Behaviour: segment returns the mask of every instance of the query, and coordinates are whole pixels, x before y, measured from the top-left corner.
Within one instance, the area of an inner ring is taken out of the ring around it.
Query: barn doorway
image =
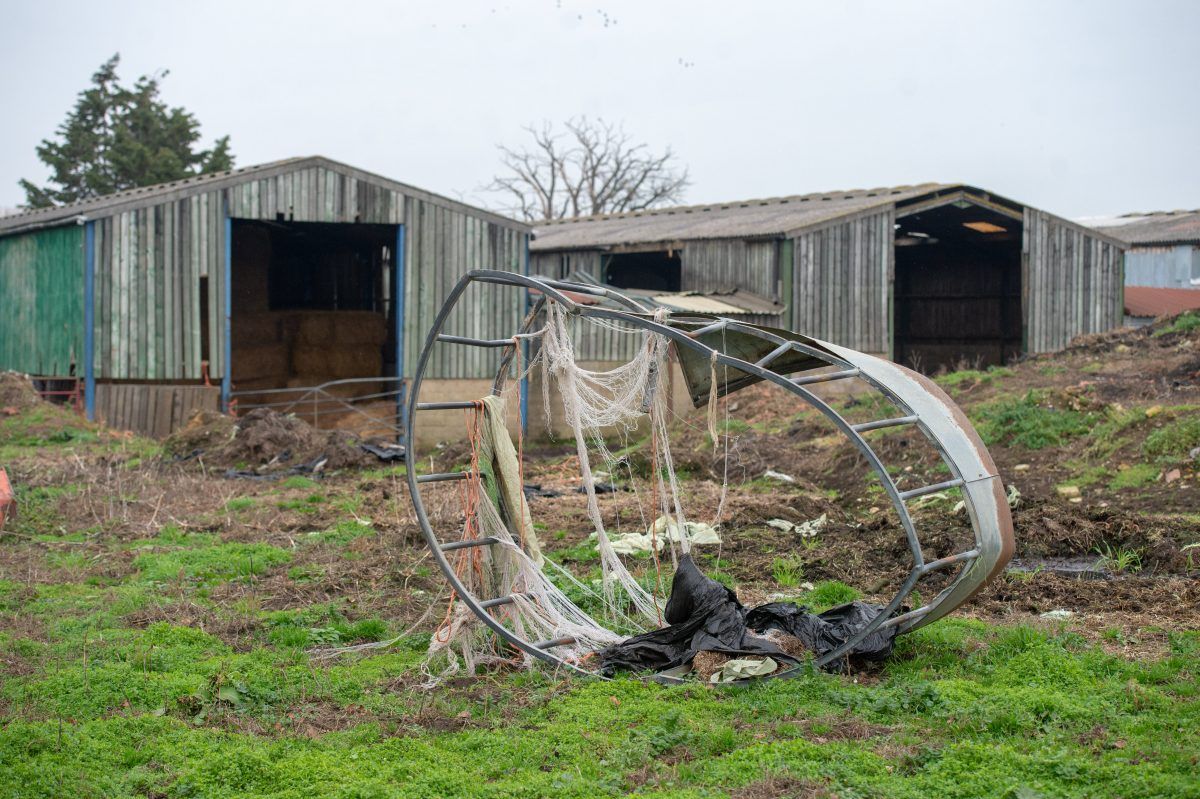
[[[895,234],[895,279],[893,289],[894,337],[893,360],[927,374],[965,368],[983,368],[1008,362],[1022,352],[1022,224],[1019,219],[963,201],[898,218]]]
[[[276,222],[232,220],[231,281],[231,377],[240,412],[259,406],[297,414],[316,426],[385,435],[386,429],[363,431],[364,412],[396,421],[395,379],[397,356],[395,251],[398,227],[392,225]]]
[[[618,288],[639,289],[671,293],[680,291],[682,269],[679,251],[665,250],[652,251],[612,253],[604,257],[604,283]]]

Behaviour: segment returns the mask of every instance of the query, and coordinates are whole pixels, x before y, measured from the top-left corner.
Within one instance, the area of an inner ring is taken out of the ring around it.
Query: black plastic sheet
[[[699,651],[712,651],[734,656],[766,656],[795,665],[799,661],[762,636],[774,629],[798,638],[816,658],[833,651],[880,613],[882,607],[857,601],[815,615],[792,603],[771,603],[748,610],[740,603],[732,590],[704,575],[695,565],[690,555],[684,555],[679,562],[664,614],[668,626],[632,637],[600,652],[600,672],[610,676],[618,671],[661,672],[690,663]],[[895,631],[893,627],[872,633],[849,652],[850,660],[875,661],[888,657],[892,649]],[[825,666],[830,670],[839,670],[845,666],[845,660]]]

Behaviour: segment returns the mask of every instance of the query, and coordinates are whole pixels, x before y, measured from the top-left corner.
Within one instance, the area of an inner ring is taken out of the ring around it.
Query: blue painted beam
[[[226,204],[224,234],[225,234],[224,247],[223,311],[222,320],[224,332],[222,373],[221,382],[221,407],[224,412],[229,412],[231,391],[231,353],[232,349],[231,334],[231,302],[232,221]]]

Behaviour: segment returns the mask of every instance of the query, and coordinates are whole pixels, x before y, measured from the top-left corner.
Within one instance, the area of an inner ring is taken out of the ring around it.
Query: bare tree
[[[510,212],[531,221],[641,210],[680,202],[689,183],[688,170],[676,166],[674,153],[669,147],[659,154],[651,152],[648,145],[634,142],[620,125],[578,117],[567,121],[560,132],[548,122],[524,127],[534,141],[531,146],[516,148],[498,145],[506,173],[495,178],[486,188],[505,196]]]

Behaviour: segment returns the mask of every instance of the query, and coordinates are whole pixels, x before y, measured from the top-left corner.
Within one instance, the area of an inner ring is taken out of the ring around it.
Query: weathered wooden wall
[[[405,361],[408,375],[414,370],[427,333],[450,290],[469,269],[491,269],[525,272],[527,234],[427,201],[411,199],[407,202],[406,229],[407,241],[405,323],[407,327]],[[474,284],[447,320],[442,333],[485,339],[509,338],[517,331],[525,312],[525,290],[491,284]],[[437,345],[425,374],[431,378],[480,378],[494,376],[498,362],[498,349],[444,344]]]
[[[217,411],[221,392],[215,387],[185,385],[98,383],[96,401],[97,418],[113,428],[132,431],[149,437],[163,438],[184,425],[197,410]]]
[[[599,282],[603,282],[602,268],[601,264],[602,258],[599,250],[582,250],[545,253],[531,253],[530,262],[530,274],[567,280],[573,273],[587,274]]]
[[[780,240],[758,240],[720,239],[687,242],[680,252],[682,269],[681,289],[685,291],[715,291],[739,289],[770,298],[779,297],[781,281],[779,260]]]
[[[78,365],[77,373],[83,374],[83,314],[84,276],[83,228],[74,224],[66,226],[0,238],[0,299],[4,300],[0,313],[0,368],[47,376],[69,376],[73,363]]]
[[[793,329],[809,336],[874,354],[888,354],[891,346],[890,317],[890,290],[894,276],[893,243],[894,211],[889,209],[804,233],[794,240],[791,308]]]
[[[160,202],[96,220],[96,377],[103,379],[172,380],[199,378],[206,350],[211,379],[224,375],[224,292],[225,208],[233,218],[305,222],[406,224],[406,365],[411,372],[431,320],[455,281],[468,269],[487,268],[523,271],[526,233],[517,226],[499,225],[491,215],[473,215],[457,204],[407,196],[399,191],[335,169],[313,167],[270,175],[212,191],[165,198]],[[453,321],[460,334],[491,338],[508,336],[521,320],[523,298],[497,288],[488,294],[490,305],[477,306],[475,319]],[[431,377],[484,377],[486,370],[482,353],[439,354]],[[207,307],[207,342],[202,341],[200,313]]]
[[[1064,347],[1077,335],[1106,331],[1122,323],[1123,316],[1124,254],[1122,248],[1089,232],[1086,228],[1037,210],[1027,208],[1024,213],[1023,258],[1022,280],[1025,329],[1025,351],[1036,353],[1054,351]]]

